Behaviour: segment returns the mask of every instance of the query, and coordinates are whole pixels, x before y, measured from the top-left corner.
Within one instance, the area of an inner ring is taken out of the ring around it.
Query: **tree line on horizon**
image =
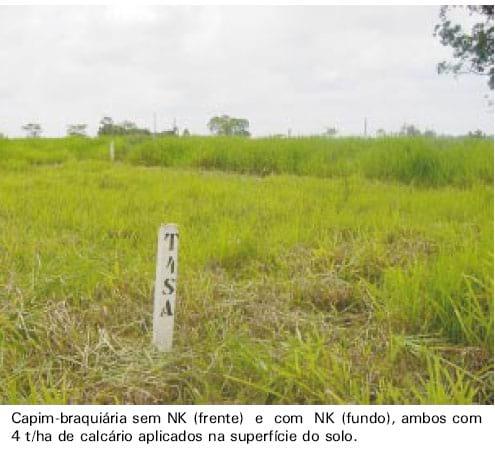
[[[155,133],[151,132],[148,128],[139,128],[134,121],[126,120],[116,123],[110,116],[105,116],[99,123],[97,136],[158,136],[187,137],[192,135],[186,127],[181,134],[176,124],[171,128]],[[250,137],[249,126],[249,121],[245,119],[232,117],[224,114],[210,119],[207,125],[211,133],[216,136]],[[442,137],[448,137],[428,128],[423,131],[413,124],[404,123],[398,131],[387,131],[382,128],[378,128],[375,133],[375,137],[379,138],[392,137],[425,137],[429,138]],[[67,137],[89,137],[87,131],[88,125],[81,123],[67,125]],[[27,138],[40,138],[43,131],[41,125],[37,123],[29,123],[22,126]],[[328,126],[319,134],[314,134],[309,136],[332,138],[336,137],[340,131],[334,126]],[[476,129],[465,134],[466,137],[483,138],[493,136],[485,134],[481,129]],[[274,134],[269,136],[275,138],[291,138],[291,130],[286,134]],[[1,132],[0,138],[7,138]]]

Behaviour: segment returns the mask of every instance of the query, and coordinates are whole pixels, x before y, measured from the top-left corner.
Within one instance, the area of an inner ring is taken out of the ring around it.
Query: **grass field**
[[[108,140],[89,139],[0,140],[0,403],[493,403],[493,140],[397,138],[381,139],[225,139],[192,137],[177,139],[117,139],[115,164],[108,161]],[[176,222],[182,232],[174,352],[161,355],[151,347],[151,319],[157,231],[160,223]]]

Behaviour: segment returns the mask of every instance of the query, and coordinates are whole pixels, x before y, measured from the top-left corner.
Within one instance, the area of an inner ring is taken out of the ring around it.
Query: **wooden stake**
[[[178,255],[179,235],[177,226],[174,223],[160,226],[158,237],[156,275],[154,298],[153,329],[153,343],[160,351],[170,351],[172,348],[177,283],[178,267]]]

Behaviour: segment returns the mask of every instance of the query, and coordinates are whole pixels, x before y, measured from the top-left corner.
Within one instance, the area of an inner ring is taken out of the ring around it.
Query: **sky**
[[[441,45],[432,33],[438,18],[439,6],[382,6],[378,7],[298,6],[225,7],[203,6],[100,6],[0,6],[0,132],[12,137],[23,135],[22,125],[29,122],[41,123],[44,136],[64,136],[68,124],[87,123],[89,134],[95,134],[101,117],[110,115],[115,121],[130,120],[153,130],[153,117],[156,113],[158,131],[171,128],[175,119],[181,130],[186,127],[194,134],[207,134],[207,120],[216,115],[225,114],[249,119],[251,132],[256,136],[284,133],[291,129],[293,135],[319,134],[329,127],[336,127],[341,135],[362,134],[366,116],[370,135],[378,129],[397,132],[404,122],[446,134],[461,134],[477,129],[493,134],[493,106],[488,105],[492,95],[484,77],[469,75],[457,77],[437,74],[436,63],[451,57],[451,50]]]

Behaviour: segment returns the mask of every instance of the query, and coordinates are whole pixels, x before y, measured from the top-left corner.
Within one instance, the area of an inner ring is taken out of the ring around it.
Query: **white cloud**
[[[438,16],[438,7],[240,7],[114,6],[110,7],[0,7],[0,131],[13,136],[21,134],[21,124],[39,120],[48,135],[64,135],[66,123],[87,122],[94,133],[102,115],[110,115],[117,120],[130,119],[151,128],[153,112],[157,112],[160,127],[170,126],[175,116],[180,126],[186,126],[196,132],[206,132],[206,123],[213,114],[226,113],[250,118],[254,134],[285,132],[289,126],[296,133],[320,132],[325,126],[336,124],[343,133],[360,133],[365,115],[371,129],[397,130],[404,121],[450,133],[462,133],[478,127],[492,133],[493,114],[483,96],[489,92],[484,78],[437,76],[435,63],[450,56],[449,50],[441,46],[432,35]]]

